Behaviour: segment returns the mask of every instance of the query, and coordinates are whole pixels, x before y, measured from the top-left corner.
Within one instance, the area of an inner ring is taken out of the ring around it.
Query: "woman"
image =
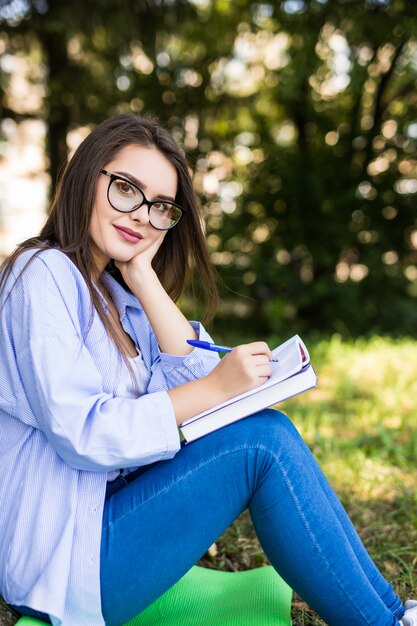
[[[200,275],[210,312],[215,302],[215,285],[185,158],[169,134],[153,121],[122,114],[101,123],[81,144],[64,172],[48,221],[39,236],[20,245],[3,266],[1,279],[0,410],[0,594],[18,610],[64,626],[120,625],[144,609],[182,576],[241,512],[248,506],[262,546],[278,573],[331,625],[409,626],[417,623],[416,609],[407,610],[371,561],[343,509],[291,422],[277,411],[267,410],[220,430],[186,446],[181,445],[178,426],[192,416],[265,381],[270,374],[271,351],[263,341],[239,346],[221,360],[213,353],[191,349],[186,339],[210,339],[200,323],[188,322],[175,304],[191,271]]]

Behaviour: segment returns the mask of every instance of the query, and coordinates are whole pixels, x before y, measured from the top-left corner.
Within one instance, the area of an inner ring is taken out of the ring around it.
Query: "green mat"
[[[291,626],[290,610],[292,591],[271,566],[240,572],[226,572],[194,566],[181,580],[139,615],[128,622],[127,626]],[[24,617],[17,622],[18,626],[40,626],[42,623],[32,618]]]

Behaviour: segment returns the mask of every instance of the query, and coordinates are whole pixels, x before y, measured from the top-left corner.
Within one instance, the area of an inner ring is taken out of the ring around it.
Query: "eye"
[[[128,197],[134,197],[140,195],[140,192],[131,184],[127,181],[120,179],[115,179],[113,184],[119,194]]]
[[[152,206],[155,211],[156,212],[162,215],[166,215],[170,213],[172,209],[172,205],[169,203],[161,201],[158,201],[154,203],[153,202]]]

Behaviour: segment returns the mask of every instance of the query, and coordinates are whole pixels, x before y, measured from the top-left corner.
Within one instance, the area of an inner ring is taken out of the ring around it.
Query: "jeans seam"
[[[247,449],[257,449],[257,446],[239,446],[223,452],[210,458],[210,459],[188,471],[185,474],[162,489],[141,502],[140,505],[146,504],[170,489],[177,484],[178,484],[193,474],[198,470],[203,468],[217,460],[232,453],[238,452]],[[113,528],[119,522],[124,520],[129,515],[131,511],[137,510],[140,506],[131,508],[129,512],[117,518],[117,520],[108,523],[108,528]]]
[[[184,480],[197,471],[225,456],[245,450],[261,450],[270,455],[275,461],[281,473],[299,516],[310,539],[320,558],[334,578],[339,588],[345,596],[348,601],[361,618],[365,619],[365,617],[360,609],[352,603],[349,596],[332,567],[325,557],[312,531],[294,491],[291,482],[288,478],[288,474],[281,462],[275,453],[264,445],[260,444],[258,445],[244,445],[232,448],[222,452],[206,461],[191,469],[182,476],[141,502],[142,505],[151,501]],[[140,506],[131,508],[129,512],[117,518],[117,520],[108,523],[108,528],[114,528],[119,522],[123,520],[133,511],[137,510]]]
[[[292,486],[291,482],[288,478],[288,474],[276,454],[266,446],[260,445],[258,446],[254,446],[255,449],[261,449],[270,454],[274,458],[287,486],[289,492],[301,520],[314,547],[325,565],[334,578],[338,587],[343,593],[356,612],[364,619],[366,619],[362,612],[357,606],[353,604],[347,592],[341,583],[337,575],[324,555],[312,531]]]

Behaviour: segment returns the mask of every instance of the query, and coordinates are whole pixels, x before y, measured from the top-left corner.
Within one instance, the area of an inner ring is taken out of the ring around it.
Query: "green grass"
[[[337,336],[327,341],[306,341],[319,379],[319,387],[279,406],[294,421],[346,508],[371,556],[402,598],[417,596],[417,342],[411,339],[395,340],[384,337],[345,343]],[[254,534],[248,514],[244,513],[237,521],[217,542],[203,560],[203,564],[230,570],[247,569],[265,564],[266,560]],[[299,598],[294,597],[292,616],[294,626],[318,626],[324,624]],[[283,340],[270,340],[271,347]]]

